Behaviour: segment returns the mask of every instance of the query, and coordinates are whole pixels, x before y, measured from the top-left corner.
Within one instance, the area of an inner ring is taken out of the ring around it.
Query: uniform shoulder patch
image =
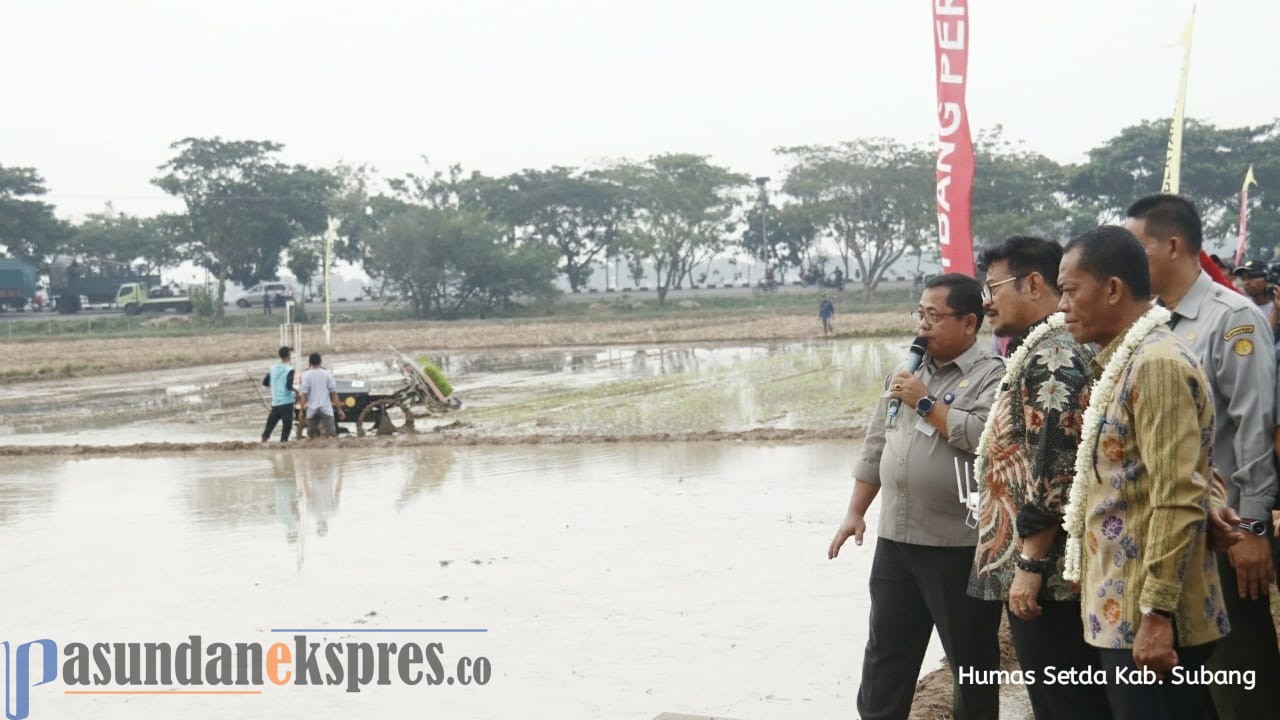
[[[1241,338],[1234,343],[1233,350],[1236,355],[1243,357],[1251,355],[1254,349],[1252,341],[1246,338]]]
[[[1225,341],[1229,341],[1233,338],[1239,335],[1254,332],[1255,328],[1254,324],[1247,324],[1234,327],[1229,330],[1224,334],[1223,339]]]

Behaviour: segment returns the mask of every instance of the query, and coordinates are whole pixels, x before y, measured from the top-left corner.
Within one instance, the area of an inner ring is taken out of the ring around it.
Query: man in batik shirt
[[[1142,244],[1125,228],[1104,225],[1069,242],[1058,273],[1067,327],[1077,342],[1096,342],[1102,349],[1092,363],[1097,382],[1088,400],[1101,415],[1096,425],[1087,420],[1082,432],[1079,462],[1064,522],[1073,540],[1067,544],[1069,578],[1078,560],[1085,641],[1097,648],[1108,679],[1106,692],[1114,718],[1200,718],[1211,706],[1207,686],[1185,680],[1202,676],[1215,642],[1230,631],[1215,560],[1206,538],[1211,502],[1211,454],[1214,426],[1214,408],[1210,384],[1193,352],[1160,322],[1169,312],[1151,305],[1150,273]],[[1164,680],[1147,682],[1132,673],[1143,668]]]
[[[1057,284],[1062,248],[1057,242],[1031,237],[1013,237],[981,254],[978,265],[986,274],[984,309],[996,336],[1009,338],[1010,362],[988,421],[978,466],[980,474],[979,535],[968,592],[979,599],[1007,603],[1008,621],[1020,666],[1037,680],[1026,684],[1036,720],[1110,717],[1107,702],[1101,685],[1048,682],[1049,669],[1086,671],[1097,667],[1097,652],[1083,641],[1079,596],[1061,576],[1066,534],[1061,521],[1073,475],[1084,405],[1092,375],[1089,363],[1094,354],[1075,341],[1055,313],[1059,300]]]

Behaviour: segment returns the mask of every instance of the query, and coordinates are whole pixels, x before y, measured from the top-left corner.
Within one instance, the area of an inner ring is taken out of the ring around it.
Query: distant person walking
[[[295,375],[294,369],[290,361],[292,349],[283,345],[278,351],[279,361],[270,368],[262,384],[270,389],[272,398],[272,407],[261,437],[261,442],[267,442],[274,431],[277,421],[282,424],[281,442],[288,442],[291,433],[293,422],[295,395],[293,390]]]
[[[336,382],[331,372],[321,366],[322,359],[320,353],[314,352],[309,355],[309,368],[303,375],[300,389],[307,419],[307,438],[322,436],[336,437],[335,409],[338,417],[345,418],[345,412],[341,406],[336,390]]]
[[[265,315],[271,315],[272,311],[271,307],[272,299],[268,290],[264,288],[263,295],[263,307]]]
[[[820,302],[818,311],[818,315],[821,321],[825,337],[830,337],[832,333],[832,320],[835,311],[834,306],[828,295],[824,293]]]

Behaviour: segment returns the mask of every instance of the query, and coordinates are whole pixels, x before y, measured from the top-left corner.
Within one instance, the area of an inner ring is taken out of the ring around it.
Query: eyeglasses
[[[981,291],[981,298],[984,303],[991,302],[995,292],[995,288],[1010,282],[1019,280],[1026,275],[1017,275],[994,283],[988,282],[984,282]]]
[[[911,312],[911,316],[917,323],[925,319],[931,325],[937,324],[943,317],[961,317],[967,314],[960,312],[938,313],[932,309],[925,311],[918,309]]]

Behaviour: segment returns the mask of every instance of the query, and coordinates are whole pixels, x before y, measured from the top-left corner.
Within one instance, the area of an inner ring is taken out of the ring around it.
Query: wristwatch
[[[917,401],[915,408],[916,413],[921,417],[927,417],[934,407],[937,401],[936,397],[932,395],[928,395],[921,398]]]

